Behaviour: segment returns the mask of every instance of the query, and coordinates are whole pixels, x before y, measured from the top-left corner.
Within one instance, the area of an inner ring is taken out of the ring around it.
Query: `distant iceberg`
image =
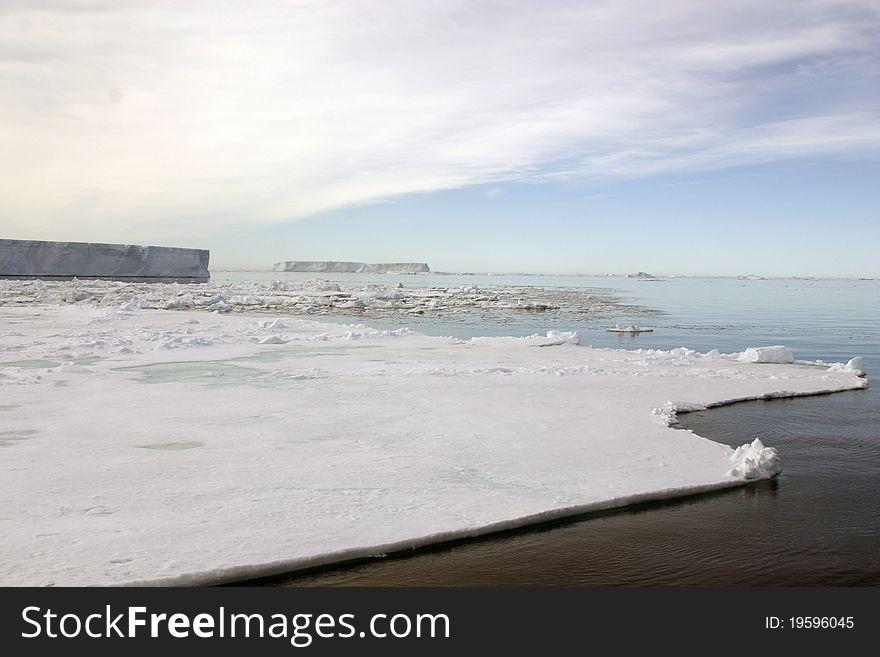
[[[38,278],[45,279],[94,278],[127,281],[206,282],[211,277],[208,270],[209,250],[156,246],[144,246],[133,244],[119,244],[0,239],[0,278]]]
[[[341,273],[384,274],[405,274],[428,273],[430,269],[427,263],[398,262],[394,263],[369,263],[338,261],[282,261],[275,264],[273,270],[277,272]]]

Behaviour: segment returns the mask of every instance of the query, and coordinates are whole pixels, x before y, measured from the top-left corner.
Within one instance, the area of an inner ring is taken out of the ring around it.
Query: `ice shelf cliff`
[[[404,274],[429,273],[430,269],[427,263],[369,263],[338,261],[283,261],[274,264],[274,271],[286,272],[337,273],[356,273],[379,274],[383,273]]]
[[[121,244],[0,239],[0,278],[100,278],[129,281],[149,281],[206,282],[210,277],[208,270],[209,251],[199,249]]]

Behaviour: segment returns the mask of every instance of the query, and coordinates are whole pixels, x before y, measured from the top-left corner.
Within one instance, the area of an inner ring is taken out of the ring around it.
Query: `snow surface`
[[[801,395],[866,387],[854,369],[740,361],[740,354],[701,354],[689,349],[628,351],[579,347],[575,333],[554,332],[523,338],[454,339],[422,336],[406,329],[379,331],[360,325],[329,325],[293,318],[146,309],[128,300],[115,306],[12,304],[0,307],[0,585],[190,584],[233,580],[394,551],[580,513],[736,485],[778,473],[778,455],[757,441],[736,450],[673,427],[676,413],[746,399]]]

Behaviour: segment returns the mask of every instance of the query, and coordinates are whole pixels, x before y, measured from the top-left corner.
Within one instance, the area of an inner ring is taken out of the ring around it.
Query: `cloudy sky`
[[[213,268],[267,268],[281,259],[417,260],[441,270],[580,272],[651,271],[670,273],[880,276],[880,0],[584,1],[375,0],[323,1],[1,0],[0,10],[0,237],[165,244],[211,248]]]

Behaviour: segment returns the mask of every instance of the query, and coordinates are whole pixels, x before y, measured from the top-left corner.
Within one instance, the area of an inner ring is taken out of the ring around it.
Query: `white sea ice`
[[[520,337],[510,336],[496,336],[476,337],[472,338],[468,341],[472,344],[485,346],[492,345],[500,346],[514,344],[540,346],[556,346],[565,344],[578,345],[580,338],[578,332],[574,331],[570,332],[566,331],[552,330],[548,330],[545,335],[535,334]]]
[[[738,447],[730,458],[733,467],[729,472],[730,476],[750,480],[771,478],[781,472],[780,459],[776,449],[769,447],[765,447],[758,437],[752,442]]]
[[[288,341],[276,335],[268,336],[257,339],[258,344],[284,344]]]
[[[377,330],[364,325],[322,324],[286,316],[271,330],[252,315],[137,309],[117,315],[118,306],[16,304],[1,307],[0,362],[0,431],[11,439],[0,441],[0,585],[83,584],[196,584],[270,574],[522,526],[558,517],[743,484],[779,471],[774,453],[758,443],[737,450],[671,426],[676,414],[738,400],[813,394],[866,387],[853,368],[837,371],[788,363],[751,364],[731,355],[704,355],[689,349],[628,351],[574,347],[575,333],[463,340],[422,336],[407,329]],[[88,362],[73,364],[73,354],[90,356]]]
[[[853,371],[858,370],[864,370],[864,357],[856,357],[851,359],[846,363],[845,367],[849,370]]]
[[[828,371],[833,372],[850,372],[864,378],[867,374],[864,368],[864,359],[861,357],[857,357],[849,360],[846,364],[838,363],[831,365]]]
[[[751,347],[747,349],[739,355],[739,361],[747,363],[794,363],[794,357],[791,349],[782,345],[775,345],[764,347]]]
[[[609,332],[636,334],[646,332],[653,332],[653,328],[644,326],[632,325],[623,326],[619,324],[614,325],[616,326],[605,329]]]
[[[555,330],[549,330],[546,334],[547,340],[555,341],[561,344],[579,344],[579,335],[577,331],[570,332]]]
[[[265,329],[270,330],[280,330],[285,328],[283,319],[279,318],[274,318],[276,319],[260,322],[260,326]]]
[[[0,304],[47,303],[62,303],[113,306],[125,313],[144,308],[184,309],[207,309],[214,312],[255,311],[291,314],[354,313],[370,316],[442,314],[473,309],[490,312],[535,311],[563,314],[598,316],[628,310],[619,299],[606,290],[580,288],[489,286],[466,285],[449,287],[404,287],[401,283],[388,285],[364,284],[342,285],[327,280],[274,281],[269,284],[250,282],[211,282],[193,285],[157,283],[127,284],[100,280],[78,281],[0,281]]]

